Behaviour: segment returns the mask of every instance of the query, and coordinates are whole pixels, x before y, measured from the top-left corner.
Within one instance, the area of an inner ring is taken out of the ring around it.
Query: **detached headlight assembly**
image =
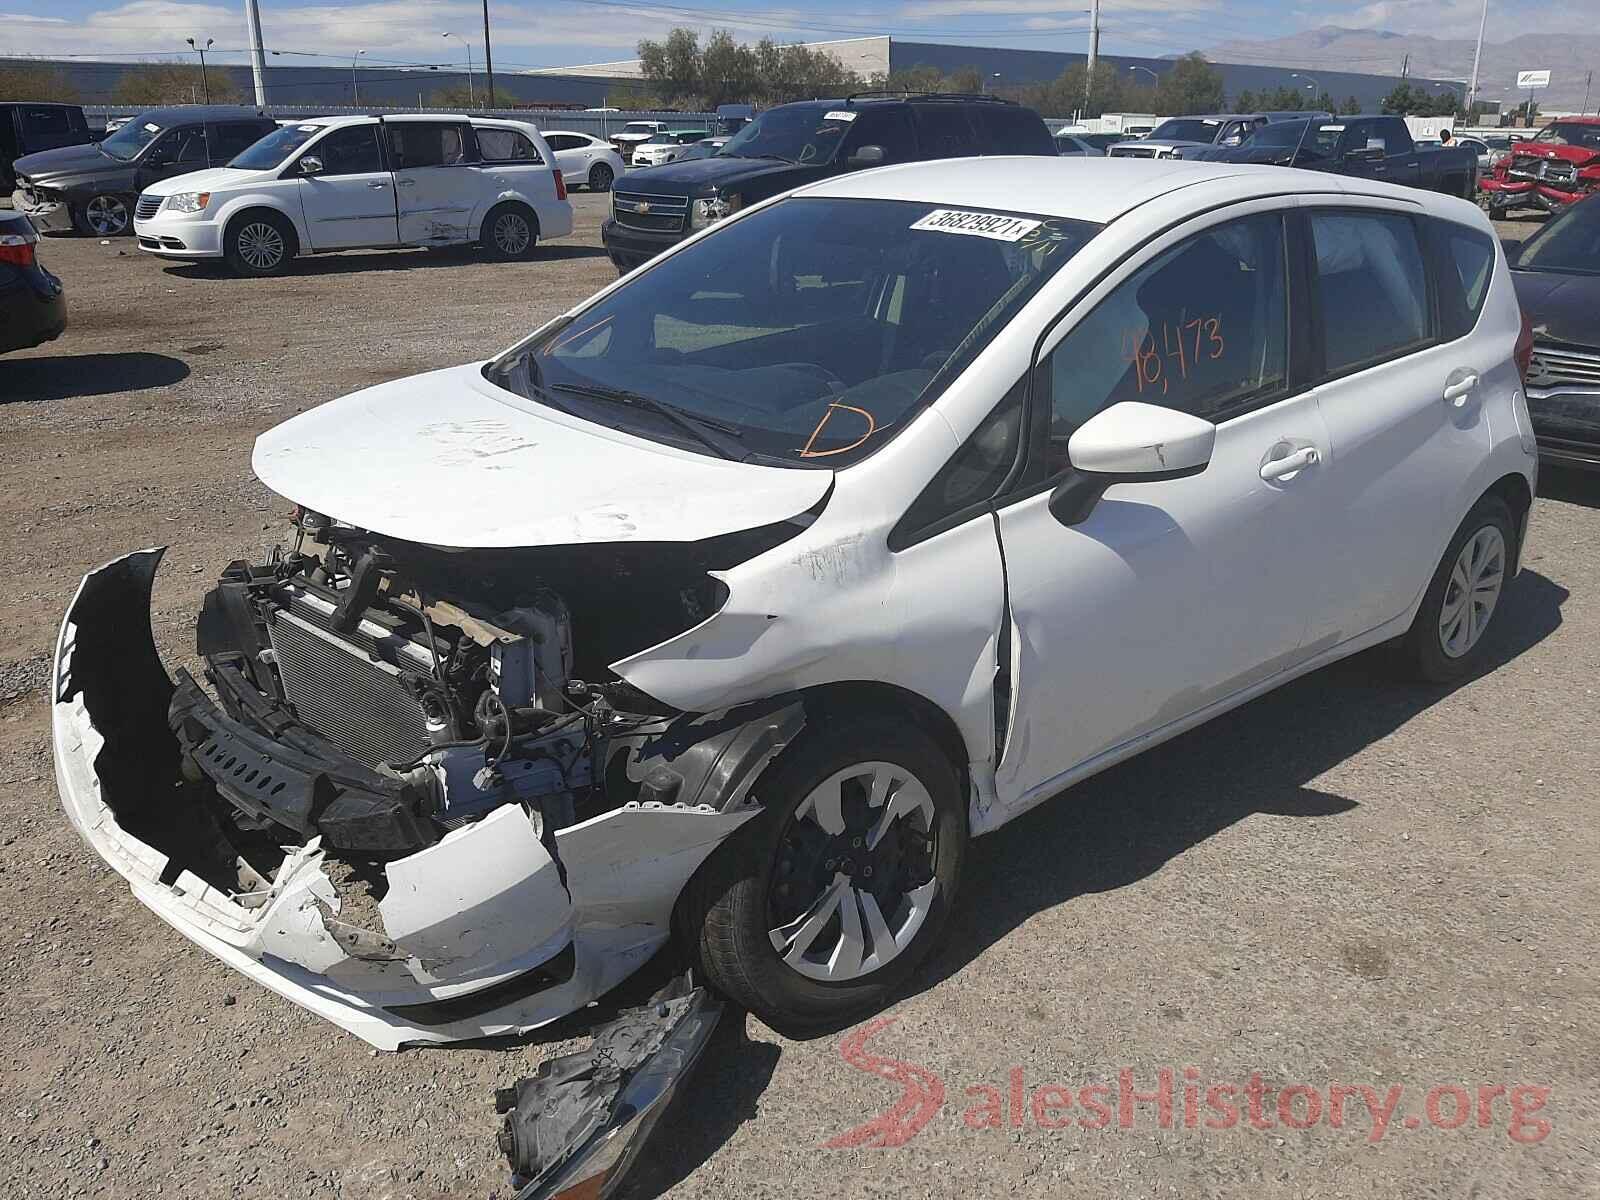
[[[703,229],[740,210],[745,204],[743,197],[737,194],[727,194],[694,201],[691,210],[690,229]]]
[[[163,207],[169,211],[187,213],[194,213],[203,211],[208,204],[211,196],[209,192],[176,193],[167,198]]]

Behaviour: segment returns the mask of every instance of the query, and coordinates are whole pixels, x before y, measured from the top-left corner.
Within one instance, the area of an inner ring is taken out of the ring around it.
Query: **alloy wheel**
[[[592,190],[602,192],[608,191],[612,185],[614,174],[611,168],[607,164],[598,164],[592,169],[590,177],[590,186]]]
[[[497,249],[503,254],[509,257],[521,256],[527,249],[532,237],[531,230],[525,217],[515,212],[505,212],[498,217],[493,225],[492,236]]]
[[[785,964],[806,978],[833,983],[853,982],[882,968],[912,943],[927,918],[939,885],[932,868],[936,858],[937,821],[934,803],[926,787],[907,769],[896,764],[876,761],[846,767],[819,783],[798,806],[781,841],[769,893],[769,940]]]
[[[267,271],[275,268],[283,261],[286,251],[285,240],[280,230],[267,222],[253,222],[242,227],[237,236],[237,252],[240,258],[253,269]]]
[[[129,219],[127,205],[115,195],[94,196],[84,207],[85,222],[93,233],[99,236],[113,236],[121,234],[128,228]]]
[[[1444,595],[1438,627],[1441,646],[1446,656],[1459,659],[1471,650],[1487,627],[1500,597],[1506,571],[1506,542],[1499,529],[1491,524],[1476,531],[1463,545],[1452,567]]]

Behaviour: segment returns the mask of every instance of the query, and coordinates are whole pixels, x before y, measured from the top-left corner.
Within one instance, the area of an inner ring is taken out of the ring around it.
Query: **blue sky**
[[[769,34],[782,41],[810,41],[886,32],[897,38],[1081,51],[1087,44],[1087,13],[1046,0],[821,0],[765,6],[741,0],[673,0],[658,6],[626,0],[490,0],[497,68],[561,65],[630,57],[640,36],[657,36],[678,23],[707,30],[723,26],[750,40]],[[1467,38],[1475,36],[1480,0],[1305,0],[1103,0],[1103,52],[1150,56],[1206,47],[1233,39],[1273,37],[1325,24]],[[155,58],[187,52],[185,37],[214,38],[218,52],[237,51],[246,44],[242,0],[0,0],[0,54],[100,54],[121,58]],[[265,42],[288,62],[346,62],[359,49],[367,63],[462,63],[464,54],[451,30],[472,40],[475,63],[481,57],[481,11],[478,0],[358,0],[347,5],[261,0]],[[1491,0],[1489,40],[1504,40],[1521,33],[1593,33],[1595,0]]]

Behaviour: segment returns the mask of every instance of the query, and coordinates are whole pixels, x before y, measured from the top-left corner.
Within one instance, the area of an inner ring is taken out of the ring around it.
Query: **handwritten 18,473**
[[[1120,337],[1123,360],[1136,365],[1136,388],[1141,395],[1148,389],[1167,395],[1174,373],[1180,381],[1187,381],[1191,370],[1202,362],[1220,359],[1225,353],[1226,343],[1222,333],[1220,316],[1204,316],[1138,329],[1125,329]]]

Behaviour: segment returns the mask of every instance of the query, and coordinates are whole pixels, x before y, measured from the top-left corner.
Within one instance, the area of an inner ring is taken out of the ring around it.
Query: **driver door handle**
[[[398,187],[415,187],[415,181],[411,179],[402,179],[396,181]]]
[[[1271,482],[1300,471],[1319,462],[1320,455],[1316,447],[1306,447],[1284,457],[1267,461],[1260,468],[1260,477],[1265,481]]]
[[[377,190],[386,190],[389,186],[387,182],[377,181],[369,182],[368,187]]]

